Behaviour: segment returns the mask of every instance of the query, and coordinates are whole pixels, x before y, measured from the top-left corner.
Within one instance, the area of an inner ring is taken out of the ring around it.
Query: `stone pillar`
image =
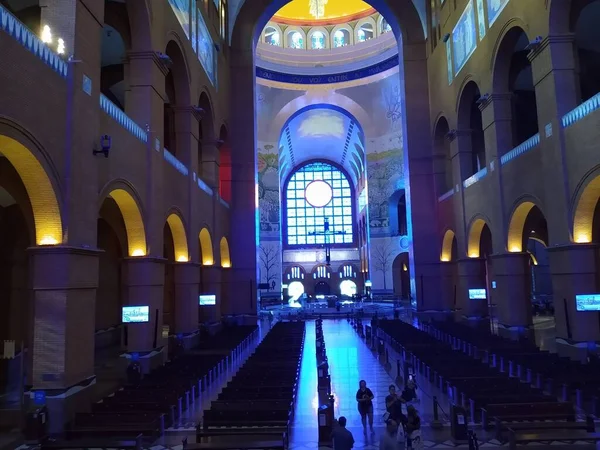
[[[201,272],[201,277],[202,279],[200,293],[203,294],[214,294],[216,297],[216,306],[202,306],[200,309],[200,322],[214,322],[220,320],[223,309],[222,300],[223,302],[223,293],[227,287],[224,287],[222,283],[222,268],[217,266],[203,266]]]
[[[144,371],[148,372],[155,367],[164,363],[167,352],[162,349],[168,343],[162,336],[165,266],[166,260],[159,258],[147,257],[143,258],[127,258],[123,265],[123,277],[126,293],[127,306],[149,306],[149,321],[145,323],[135,323],[126,325],[127,329],[127,349],[130,354],[135,353],[139,355]]]
[[[198,317],[200,285],[200,265],[196,263],[176,263],[174,267],[175,287],[175,333],[183,338],[184,348],[192,348],[198,327]]]
[[[86,389],[95,383],[94,367],[95,327],[95,305],[99,268],[99,251],[63,246],[54,247],[37,247],[29,249],[31,256],[31,278],[33,294],[33,331],[31,381],[34,391],[44,389],[51,419],[49,423],[51,433],[60,433],[65,423],[71,419],[75,411],[89,404],[93,389]]]
[[[457,260],[457,306],[460,310],[456,312],[459,318],[471,320],[478,320],[487,318],[489,314],[487,300],[473,300],[469,299],[469,289],[487,289],[486,282],[486,274],[485,259],[481,258],[467,258]]]
[[[229,269],[231,283],[228,284],[231,313],[257,314],[257,286],[255,281],[259,279],[257,260],[257,167],[256,150],[257,140],[255,119],[248,115],[255,110],[256,91],[252,49],[237,51],[232,49],[230,53],[231,71],[231,82],[230,97],[232,101],[230,111],[230,138],[232,157],[232,198],[230,212],[231,221],[229,245],[233,269]],[[254,283],[250,289],[240,288],[249,284]]]
[[[457,267],[456,262],[439,262],[439,270],[441,274],[439,285],[440,296],[433,298],[428,298],[427,305],[427,309],[418,315],[422,318],[430,318],[436,320],[444,320],[449,317],[457,306],[455,303],[455,293],[458,298],[458,289],[456,275],[456,271]]]
[[[546,195],[552,199],[552,207],[544,210],[547,222],[552,225],[551,239],[558,243],[570,241],[571,225],[572,218],[570,209],[571,199],[571,190],[568,172],[569,158],[564,137],[564,129],[561,122],[563,116],[577,106],[580,98],[579,86],[573,33],[564,35],[554,35],[546,37],[539,46],[530,52],[528,56],[531,62],[536,95],[538,120],[540,124],[540,156],[544,174],[543,178]]]
[[[531,282],[530,257],[527,252],[521,253],[509,253],[492,255],[491,258],[493,262],[492,266],[494,275],[493,279],[496,283],[496,288],[490,291],[492,303],[497,305],[497,316],[500,334],[516,338],[523,334],[528,335],[531,329],[532,323]]]
[[[598,293],[598,244],[569,244],[569,245],[550,247],[548,249],[552,276],[556,326],[557,351],[561,355],[580,360],[585,360],[590,350],[597,353],[600,342],[600,330],[598,316],[599,312],[577,312],[575,296],[579,294],[593,294]]]
[[[417,303],[417,309],[422,312],[430,308],[429,303],[442,295],[439,281],[441,274],[440,257],[439,253],[441,238],[435,239],[431,238],[439,235],[437,215],[437,207],[438,196],[435,189],[433,165],[433,149],[430,126],[429,93],[427,70],[427,53],[426,42],[411,42],[407,36],[402,43],[402,58],[400,82],[404,81],[403,92],[405,103],[406,125],[404,138],[404,168],[406,176],[407,208],[411,215],[411,220],[416,226],[409,225],[410,249],[409,272],[414,279],[414,284],[411,279],[411,292]]]
[[[218,192],[219,182],[220,152],[216,142],[209,142],[205,143],[202,143],[202,159],[201,163],[203,180],[216,192]]]

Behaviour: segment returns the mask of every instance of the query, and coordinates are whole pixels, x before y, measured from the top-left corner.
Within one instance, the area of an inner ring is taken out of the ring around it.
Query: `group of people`
[[[386,425],[386,431],[381,437],[380,450],[400,450],[407,449],[416,450],[421,448],[420,419],[415,407],[407,403],[416,399],[416,384],[411,377],[401,395],[397,394],[395,385],[389,385],[389,395],[385,398],[386,410],[383,419]],[[374,393],[368,388],[365,380],[360,380],[356,398],[363,428],[364,436],[368,433],[367,423],[372,434],[374,434],[373,421],[373,405]],[[346,417],[338,417],[338,425],[333,432],[333,438],[334,450],[349,450],[353,448],[354,440],[352,433],[346,429]],[[406,415],[403,411],[403,404],[406,404]]]

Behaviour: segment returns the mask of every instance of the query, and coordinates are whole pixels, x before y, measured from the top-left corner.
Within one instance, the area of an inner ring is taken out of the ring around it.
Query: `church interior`
[[[314,449],[535,448],[596,449],[600,442],[600,164],[600,78],[600,0],[0,0],[0,231],[0,449]]]

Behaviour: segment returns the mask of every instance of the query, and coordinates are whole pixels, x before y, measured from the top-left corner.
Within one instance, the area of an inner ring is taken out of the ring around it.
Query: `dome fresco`
[[[284,23],[310,25],[342,22],[359,18],[365,15],[372,14],[374,11],[370,5],[360,0],[293,0],[278,11],[274,17],[275,21]]]

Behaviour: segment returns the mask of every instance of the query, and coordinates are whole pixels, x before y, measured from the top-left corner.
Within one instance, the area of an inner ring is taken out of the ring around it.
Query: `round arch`
[[[357,22],[354,28],[354,42],[356,43],[360,42],[359,33],[364,25],[371,25],[372,29],[373,38],[378,37],[378,29],[376,21],[370,16],[361,19]]]
[[[129,257],[141,257],[147,255],[147,247],[145,229],[143,218],[139,204],[134,195],[124,186],[122,187],[116,187],[108,191],[107,195],[102,195],[100,199],[100,205],[105,197],[109,197],[113,199],[119,208],[124,221],[127,237],[127,252]]]
[[[510,219],[507,240],[507,248],[509,252],[517,253],[523,251],[523,241],[524,229],[527,218],[532,209],[538,205],[530,200],[525,200],[518,204],[514,209]]]
[[[186,106],[191,105],[190,75],[188,63],[185,54],[184,46],[181,39],[178,34],[174,32],[170,32],[167,38],[167,43],[165,47],[165,53],[172,61],[171,71],[173,74],[175,89],[176,104],[180,106]]]
[[[280,25],[275,22],[271,21],[264,27],[261,38],[261,42],[265,44],[267,44],[267,37],[265,31],[266,33],[267,28],[272,28],[277,33],[279,37],[279,41],[277,47],[282,47],[283,45],[283,33],[281,28]],[[269,43],[268,45],[274,45]]]
[[[340,31],[345,32],[345,36],[348,40],[348,42],[345,42],[343,46],[348,46],[354,44],[354,31],[349,25],[345,24],[340,24],[335,26],[332,30],[330,34],[330,47],[335,49],[335,39],[336,33]]]
[[[230,256],[229,246],[228,241],[226,237],[222,237],[220,243],[220,253],[221,267],[225,268],[229,268],[232,266]]]
[[[447,229],[445,233],[443,238],[440,259],[440,261],[445,262],[450,262],[452,259],[452,250],[453,244],[455,240],[455,234],[453,230]]]
[[[283,48],[290,48],[290,41],[291,35],[297,32],[302,36],[303,44],[302,49],[307,49],[307,44],[306,34],[304,30],[300,27],[294,26],[290,26],[284,31],[283,38]]]
[[[521,35],[526,34],[529,43],[529,37],[526,30],[526,25],[519,19],[513,18],[505,25],[495,44],[490,63],[490,69],[493,79],[492,84],[494,93],[499,93],[508,92],[510,64],[513,51]]]
[[[60,208],[53,185],[45,169],[33,153],[22,143],[8,136],[0,135],[0,151],[8,160],[18,173],[28,194],[33,213],[35,228],[35,241],[37,245],[57,245],[63,243],[63,228]]]
[[[480,97],[481,93],[478,82],[473,79],[470,75],[467,75],[459,91],[459,95],[457,97],[456,109],[457,117],[457,128],[461,130],[467,130],[470,126],[470,110],[472,102],[476,99]]]
[[[324,40],[324,49],[328,49],[331,47],[330,42],[330,34],[325,27],[315,27],[310,29],[307,36],[307,48],[309,49],[313,49],[312,44],[312,39],[314,34],[318,32],[322,33]]]
[[[482,233],[485,226],[489,226],[487,221],[482,218],[478,217],[472,221],[470,226],[468,236],[468,243],[467,254],[469,258],[480,258],[480,245]]]
[[[198,106],[204,110],[202,118],[200,121],[200,128],[202,132],[202,136],[201,137],[203,141],[205,140],[210,142],[214,140],[216,134],[215,131],[215,114],[212,100],[210,94],[207,89],[202,89],[198,102]]]
[[[173,238],[175,254],[175,260],[178,262],[189,262],[189,253],[187,236],[184,224],[179,211],[169,214],[166,221],[171,231]]]
[[[573,240],[577,243],[588,243],[592,242],[594,213],[600,196],[600,174],[598,174],[598,168],[591,173],[595,175],[588,183],[581,187],[574,203],[573,228]]]
[[[214,255],[213,251],[212,238],[210,232],[207,228],[202,228],[199,234],[199,238],[201,250],[202,265],[208,266],[212,266],[214,263]]]
[[[152,41],[151,20],[151,10],[147,0],[127,0],[125,1],[130,23],[131,33],[131,40],[132,50],[136,51],[151,50],[153,47]]]

